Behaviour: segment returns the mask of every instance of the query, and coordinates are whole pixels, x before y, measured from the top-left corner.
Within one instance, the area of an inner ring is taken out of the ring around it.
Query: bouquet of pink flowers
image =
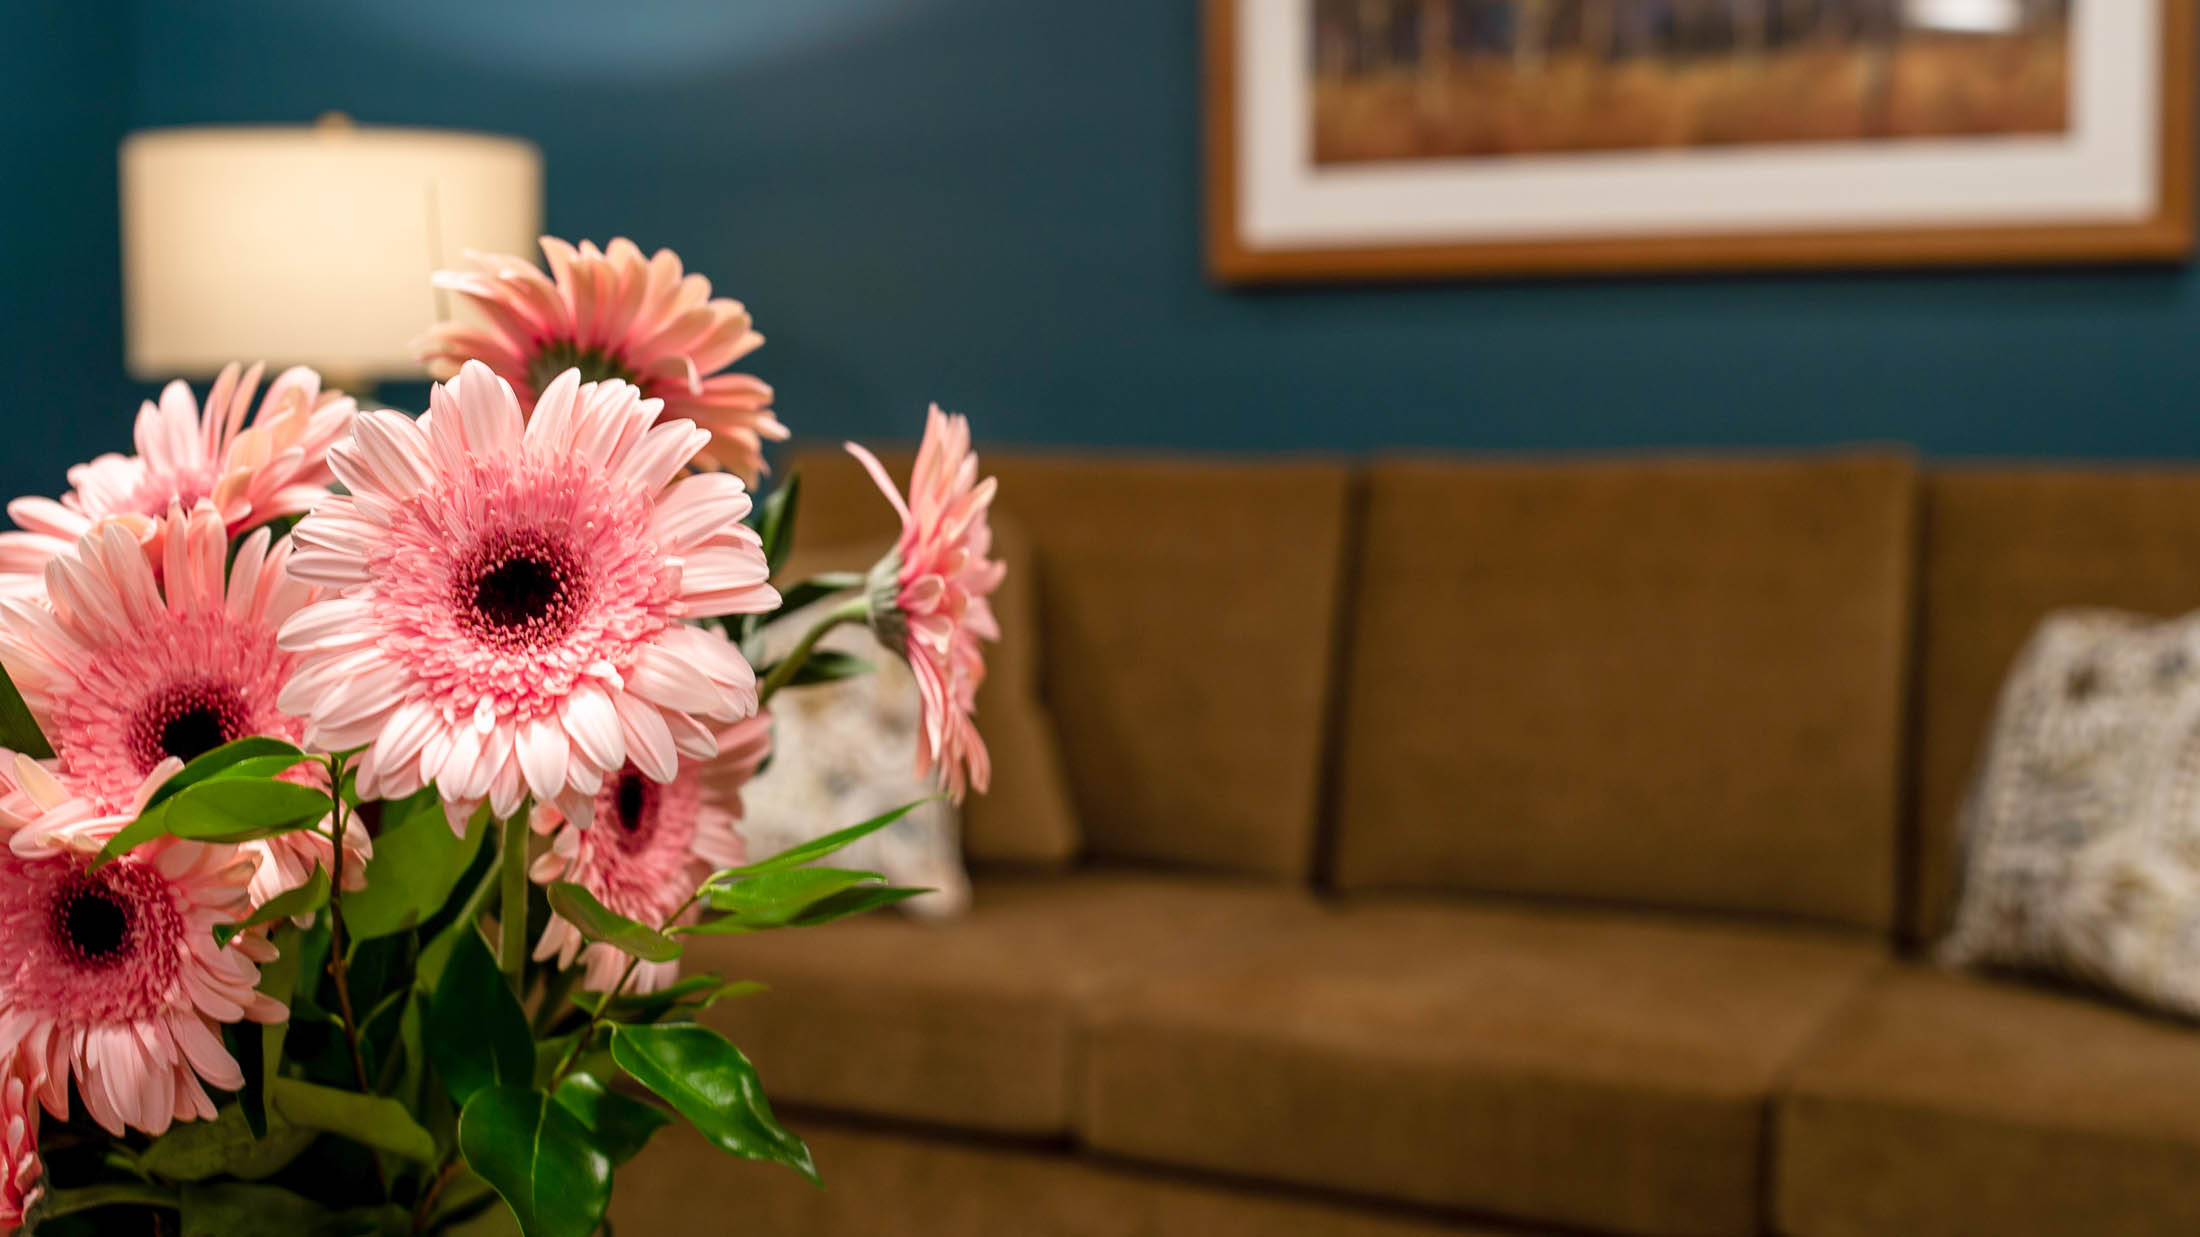
[[[615,1169],[676,1116],[728,1152],[817,1175],[804,1144],[775,1120],[753,1067],[696,1013],[754,987],[680,970],[685,937],[819,925],[919,893],[815,862],[901,813],[859,823],[771,857],[749,857],[739,830],[743,785],[770,754],[773,694],[862,668],[852,658],[812,656],[823,629],[863,621],[913,665],[925,721],[917,762],[955,796],[987,782],[986,751],[970,720],[1002,566],[989,557],[989,501],[962,418],[931,412],[906,499],[872,455],[851,445],[903,519],[898,546],[866,574],[836,573],[774,588],[795,525],[796,478],[751,507],[763,440],[785,438],[765,383],[724,369],[762,342],[746,312],[666,252],[543,241],[549,269],[497,256],[436,279],[477,308],[480,325],[438,325],[419,345],[439,384],[424,415],[360,409],[304,368],[281,373],[253,407],[262,369],[225,369],[200,407],[179,381],[138,414],[135,456],[105,455],[70,470],[68,495],[12,502],[0,540],[0,1038],[0,1232],[440,1234],[502,1204],[530,1237],[584,1237],[603,1226]],[[786,657],[757,665],[763,623],[845,593]]]

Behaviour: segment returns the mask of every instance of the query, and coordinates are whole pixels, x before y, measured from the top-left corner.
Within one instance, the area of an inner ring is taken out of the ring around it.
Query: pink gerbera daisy
[[[47,606],[20,597],[0,601],[0,658],[57,752],[59,778],[88,803],[119,812],[163,761],[186,762],[224,743],[252,735],[297,742],[305,726],[277,704],[298,658],[276,647],[276,629],[320,591],[285,574],[292,544],[261,529],[247,536],[225,570],[229,542],[224,522],[210,503],[200,503],[188,516],[177,510],[158,523],[166,566],[160,571],[138,539],[117,522],[108,522],[48,565]],[[332,847],[324,832],[304,829],[246,847],[257,863],[252,892],[259,903],[303,882],[317,865],[332,865]],[[347,834],[346,886],[361,882],[371,842],[355,822]],[[316,765],[302,763],[288,777],[325,782]],[[39,829],[18,836],[17,845],[44,840]],[[72,839],[93,841],[81,825],[71,824]]]
[[[37,1148],[39,1111],[32,1099],[31,1086],[14,1060],[0,1060],[0,1233],[11,1232],[18,1228],[41,1195],[40,1180],[42,1167]]]
[[[213,928],[249,915],[252,863],[234,848],[158,838],[94,871],[85,851],[65,848],[31,856],[0,849],[0,1043],[11,1044],[49,1113],[66,1119],[71,1081],[95,1122],[118,1137],[127,1126],[158,1135],[175,1120],[211,1119],[216,1112],[203,1084],[234,1091],[245,1080],[223,1044],[218,1025],[243,1019],[270,1023],[286,1017],[284,1005],[256,991],[259,964],[273,959],[274,947],[256,932],[240,934],[228,947],[216,945]],[[80,811],[82,804],[49,795],[59,787],[33,782],[26,787],[46,811]]]
[[[617,237],[603,250],[584,240],[578,248],[546,236],[540,242],[548,263],[548,275],[523,258],[469,252],[473,270],[437,272],[434,286],[459,293],[480,311],[486,324],[448,322],[435,327],[414,345],[435,378],[450,379],[467,359],[481,359],[509,382],[527,410],[558,374],[577,366],[584,380],[622,379],[664,403],[664,417],[689,419],[711,432],[712,442],[700,460],[753,479],[762,468],[761,441],[785,439],[789,431],[774,417],[771,386],[748,374],[719,372],[764,343],[741,302],[710,296],[711,284],[702,275],[684,274],[679,256],[663,248],[647,259],[632,241]]]
[[[308,745],[337,751],[362,746],[358,791],[368,798],[399,798],[433,781],[457,830],[484,799],[500,817],[513,817],[527,792],[584,822],[605,780],[631,762],[651,779],[672,780],[678,754],[707,760],[717,749],[710,722],[731,722],[756,711],[753,670],[726,637],[680,619],[774,609],[778,602],[756,534],[740,522],[751,504],[740,479],[724,473],[693,475],[667,487],[708,436],[688,421],[658,421],[659,404],[619,381],[582,385],[575,370],[556,378],[526,421],[510,386],[480,362],[468,362],[455,382],[432,389],[430,411],[417,422],[391,412],[368,412],[330,458],[351,494],[332,498],[296,527],[291,575],[343,591],[298,612],[278,635],[304,662],[282,695],[283,708],[308,718]]]
[[[747,847],[734,825],[742,816],[741,791],[770,751],[770,715],[757,714],[718,732],[719,755],[709,760],[681,759],[676,776],[669,782],[654,781],[630,764],[606,780],[593,806],[594,825],[584,828],[553,808],[537,810],[532,828],[553,837],[552,847],[537,858],[530,874],[540,884],[565,880],[580,884],[609,909],[648,926],[661,927],[713,871],[745,863]],[[537,961],[555,958],[560,967],[571,967],[578,956],[584,967],[583,986],[598,992],[613,989],[631,959],[610,945],[585,942],[574,925],[553,914],[533,953]],[[638,962],[628,991],[650,993],[670,984],[680,972],[676,962]]]
[[[161,562],[160,520],[174,505],[188,509],[210,500],[230,535],[281,517],[303,513],[324,495],[331,478],[324,459],[328,448],[343,434],[356,408],[351,397],[321,389],[319,375],[303,366],[284,371],[269,387],[248,427],[245,422],[264,367],[256,364],[242,374],[234,363],[224,368],[209,393],[203,417],[189,387],[179,380],[167,384],[158,401],[143,403],[135,425],[136,456],[107,454],[68,470],[72,491],[57,501],[26,496],[8,503],[7,512],[20,531],[0,533],[0,594],[35,595],[43,588],[43,566],[104,520],[121,516],[150,543],[155,562]]]
[[[857,444],[847,444],[898,512],[903,526],[895,551],[874,570],[870,622],[884,644],[904,653],[918,682],[924,717],[924,737],[916,758],[920,775],[937,769],[942,785],[960,802],[968,785],[983,793],[989,781],[989,755],[972,719],[975,695],[986,674],[980,640],[999,640],[999,630],[988,599],[1005,575],[1005,564],[987,557],[992,543],[987,511],[996,491],[995,478],[980,479],[965,417],[946,414],[933,405],[915,462],[906,503],[876,457]]]

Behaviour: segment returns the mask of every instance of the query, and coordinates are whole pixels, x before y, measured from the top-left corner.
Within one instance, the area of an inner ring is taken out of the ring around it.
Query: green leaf
[[[458,1142],[467,1164],[507,1202],[526,1237],[590,1237],[601,1223],[610,1198],[612,1163],[581,1118],[543,1092],[501,1084],[481,1090],[465,1103],[459,1121]]]
[[[330,893],[330,878],[326,869],[317,863],[306,882],[269,900],[244,921],[216,925],[212,931],[217,943],[225,946],[239,933],[264,924],[300,917],[317,911],[327,904]]]
[[[867,581],[864,572],[831,572],[810,576],[781,591],[782,597],[779,614],[792,614],[819,601],[840,593],[864,587]]]
[[[469,927],[457,936],[427,1012],[426,1029],[428,1056],[454,1103],[463,1106],[475,1093],[498,1084],[523,1087],[533,1081],[534,1047],[527,1016],[506,985],[493,956],[478,932]]]
[[[303,1021],[336,1022],[335,1016],[321,1006],[318,997],[319,981],[325,972],[332,943],[332,935],[328,924],[317,921],[315,925],[299,934],[297,945],[297,975],[304,981],[295,987],[291,1001],[291,1017],[287,1023],[270,1024],[274,1028],[280,1028]]]
[[[575,883],[559,881],[550,885],[547,894],[550,907],[589,940],[606,943],[631,956],[653,962],[669,962],[681,957],[682,946],[658,931],[608,909],[585,888]]]
[[[305,753],[293,744],[266,736],[248,736],[217,747],[196,757],[160,786],[150,798],[149,805],[162,803],[184,789],[219,775],[243,777],[273,777],[307,758]]]
[[[736,1047],[716,1032],[690,1022],[645,1026],[613,1026],[612,1056],[628,1075],[671,1104],[716,1146],[738,1156],[785,1165],[817,1183],[819,1177],[807,1146],[774,1118],[754,1067]]]
[[[497,888],[500,874],[497,854],[477,849],[474,862],[460,878],[462,882],[471,881],[463,899],[455,892],[450,904],[422,927],[434,929],[420,949],[414,969],[416,990],[424,997],[431,997],[459,940],[467,936],[480,937],[479,919],[487,897]],[[485,804],[470,822],[469,833],[488,829],[488,810]]]
[[[232,843],[265,838],[316,824],[331,811],[330,796],[316,788],[276,779],[241,779],[213,778],[181,791],[166,804],[169,831],[176,836],[201,841]]]
[[[790,921],[805,908],[822,899],[860,885],[883,884],[884,877],[872,872],[816,867],[803,867],[762,873],[724,884],[707,886],[705,901],[710,907],[757,927],[778,927]]]
[[[332,1217],[329,1228],[331,1237],[410,1237],[414,1232],[410,1212],[405,1208],[393,1203],[376,1207],[356,1208],[339,1213]]]
[[[334,1237],[333,1216],[317,1203],[285,1189],[267,1185],[220,1183],[186,1185],[181,1200],[181,1237]]]
[[[721,886],[741,878],[798,867],[819,859],[861,838],[891,825],[915,809],[941,797],[936,795],[909,803],[866,821],[817,838],[760,861],[740,867],[720,870],[707,879],[706,886]]]
[[[851,678],[871,673],[875,670],[874,664],[860,656],[829,649],[816,649],[811,652],[803,663],[787,681],[787,686],[799,687]]]
[[[555,1100],[573,1114],[590,1130],[598,1147],[618,1166],[638,1154],[657,1130],[670,1122],[670,1117],[656,1106],[606,1088],[600,1080],[588,1074],[575,1074],[567,1077],[554,1093]]]
[[[178,1206],[178,1195],[168,1189],[138,1182],[117,1182],[67,1189],[45,1189],[33,1215],[40,1222],[102,1207],[124,1206],[174,1208]]]
[[[374,840],[374,850],[365,870],[365,888],[345,894],[343,910],[347,935],[356,940],[374,939],[406,931],[426,921],[447,904],[456,885],[472,863],[488,830],[474,825],[462,839],[450,829],[436,792],[431,788],[400,803],[385,807],[384,826]]]
[[[266,1084],[277,1076],[291,1019],[287,1018],[261,1026],[243,1022],[234,1029],[247,1051],[238,1062],[246,1082],[238,1094],[239,1104],[250,1129],[257,1136],[267,1136],[269,1124],[266,1109]],[[299,974],[304,934],[288,923],[277,926],[273,938],[277,957],[261,966],[257,990],[283,1006],[290,1007]],[[326,938],[325,931],[317,929],[314,934]]]
[[[275,1120],[264,1137],[254,1136],[241,1105],[225,1105],[213,1120],[177,1123],[148,1147],[138,1162],[145,1171],[173,1181],[194,1182],[222,1175],[257,1181],[286,1167],[318,1136],[318,1131]]]
[[[790,472],[785,481],[773,490],[761,503],[758,533],[770,572],[776,574],[792,550],[800,488],[800,472]]]
[[[894,904],[932,891],[928,889],[878,886],[868,886],[840,892],[822,899],[782,922],[753,922],[734,916],[726,916],[677,927],[673,930],[682,935],[731,935],[785,928],[813,927]]]
[[[606,1017],[617,1022],[655,1022],[674,1012],[690,1012],[708,1008],[719,1000],[740,997],[766,990],[766,985],[755,981],[727,981],[713,975],[688,976],[652,993],[625,993],[611,999]],[[582,992],[571,997],[573,1003],[589,1013],[595,1013],[604,1000],[602,993]]]
[[[931,892],[930,888],[886,887],[865,887],[843,891],[814,903],[788,923],[788,927],[811,927],[874,910]]]
[[[0,668],[0,745],[34,759],[51,759],[54,751],[4,668]]]
[[[279,1077],[269,1085],[272,1112],[292,1124],[337,1134],[371,1148],[421,1163],[433,1163],[437,1156],[434,1140],[396,1100]]]
[[[400,1014],[398,1044],[403,1063],[397,1086],[396,1094],[416,1103],[420,1101],[426,1067],[425,1002],[416,994],[409,994],[405,1005]]]
[[[167,835],[205,842],[232,843],[262,839],[312,826],[326,816],[332,806],[328,795],[315,788],[273,779],[235,779],[216,777],[188,787],[146,811],[107,842],[91,864],[96,868],[152,838]]]

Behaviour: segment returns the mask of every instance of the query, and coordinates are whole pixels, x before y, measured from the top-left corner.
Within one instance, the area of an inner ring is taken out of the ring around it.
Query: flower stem
[[[423,1191],[411,1217],[410,1232],[417,1235],[423,1231],[436,1202],[445,1188],[458,1171],[459,1165],[455,1159],[446,1159]]]
[[[527,950],[527,904],[528,882],[527,870],[528,808],[523,803],[519,811],[501,823],[502,839],[499,916],[500,936],[500,967],[516,997],[524,997]]]
[[[761,684],[758,692],[760,708],[795,676],[808,660],[819,640],[832,629],[845,623],[867,621],[870,613],[868,597],[857,597],[829,612],[803,636],[790,652],[775,665]]]
[[[547,1089],[554,1092],[569,1073],[592,1040],[599,1027],[605,1020],[613,1000],[625,992],[639,966],[640,957],[630,956],[628,964],[610,991],[603,994],[595,1009],[590,1012],[588,1022],[577,1035],[573,1044],[563,1056],[553,1074]],[[699,887],[682,904],[666,916],[658,930],[665,931],[675,924],[703,896],[703,889]]]
[[[331,938],[328,964],[337,992],[345,1037],[358,1089],[363,1094],[374,1094],[375,1090],[368,1079],[359,1039],[359,1031],[348,981],[348,964],[341,905],[344,870],[345,805],[343,795],[344,760],[341,756],[331,755],[329,759],[332,809],[330,819],[332,850],[329,903]]]

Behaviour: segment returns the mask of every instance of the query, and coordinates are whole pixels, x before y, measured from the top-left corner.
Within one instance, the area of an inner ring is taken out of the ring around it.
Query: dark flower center
[[[639,385],[637,373],[623,363],[622,359],[601,349],[583,349],[572,340],[556,339],[539,341],[537,352],[528,364],[527,377],[531,388],[539,394],[565,370],[577,368],[584,383],[616,379]]]
[[[540,647],[563,637],[572,629],[582,608],[581,573],[576,555],[565,545],[536,530],[522,530],[486,539],[459,573],[459,608],[462,620],[479,638],[511,649]]]
[[[170,719],[162,729],[161,742],[163,749],[169,754],[186,761],[221,745],[225,738],[221,718],[212,707],[202,705],[190,708]]]
[[[145,699],[129,731],[132,754],[141,770],[149,771],[167,756],[187,761],[248,733],[249,711],[241,697],[225,684],[204,681],[174,684]]]
[[[92,878],[82,877],[64,886],[52,905],[49,924],[55,943],[82,965],[99,968],[116,965],[127,957],[132,918],[126,905],[113,892]]]
[[[616,820],[619,826],[630,834],[638,832],[644,823],[646,813],[653,797],[651,782],[630,765],[623,770],[615,791]]]
[[[519,627],[537,621],[553,608],[559,598],[560,580],[555,565],[530,557],[518,557],[499,564],[481,576],[475,583],[475,604],[487,621],[499,627]]]

